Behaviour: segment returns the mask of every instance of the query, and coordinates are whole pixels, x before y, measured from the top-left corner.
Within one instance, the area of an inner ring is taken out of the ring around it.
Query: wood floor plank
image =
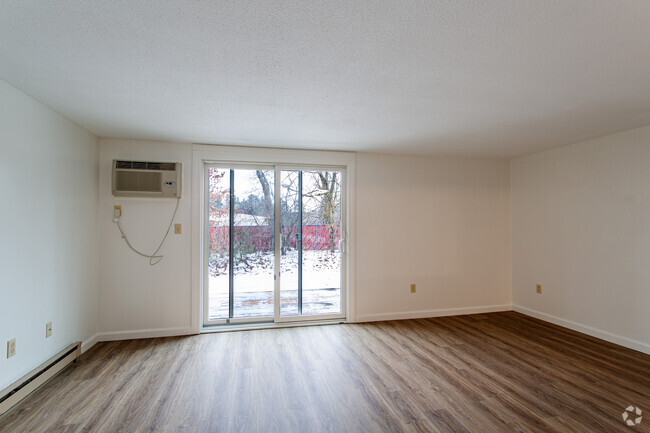
[[[237,332],[103,343],[99,344],[0,419],[0,433],[155,432],[159,433],[238,432],[307,432],[415,432],[453,433],[484,432],[650,432],[650,356],[513,312],[440,318]],[[646,417],[634,429],[625,425],[620,414],[629,405],[641,407]]]

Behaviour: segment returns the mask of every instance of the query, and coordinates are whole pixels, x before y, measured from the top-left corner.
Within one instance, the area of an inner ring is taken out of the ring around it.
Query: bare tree
[[[297,230],[298,224],[300,223],[299,218],[300,213],[298,208],[299,204],[298,172],[291,172],[282,179],[281,210],[281,228],[280,232],[281,238],[281,255],[285,256],[287,252],[291,247],[291,241]]]
[[[274,220],[274,216],[273,201],[272,194],[269,182],[266,175],[265,171],[256,170],[256,175],[260,183],[262,189],[263,195],[263,208],[264,216],[267,222],[271,227],[271,235],[273,231]],[[272,236],[267,236],[267,250],[271,249],[273,240]]]
[[[339,172],[333,171],[320,171],[318,172],[309,172],[313,179],[314,190],[306,192],[305,195],[313,199],[318,203],[317,207],[320,221],[327,226],[328,232],[330,252],[334,253],[341,220],[341,185]]]
[[[314,199],[318,219],[327,227],[330,253],[334,253],[341,220],[341,184],[340,173],[335,171],[320,171],[318,172],[302,172],[310,176],[310,181],[304,183],[309,185],[307,191],[299,191],[298,184],[298,172],[290,172],[282,179],[281,210],[281,255],[285,255],[291,247],[291,242],[300,221],[298,221],[300,213],[299,204],[299,194],[303,193],[306,198]],[[263,214],[271,222],[274,214],[272,190],[265,171],[257,170],[256,175],[261,187],[263,195]]]
[[[272,208],[272,196],[270,186],[268,180],[264,171],[256,170],[256,175],[260,183],[263,192],[264,202],[264,206],[265,216],[269,217],[272,216],[273,209]]]

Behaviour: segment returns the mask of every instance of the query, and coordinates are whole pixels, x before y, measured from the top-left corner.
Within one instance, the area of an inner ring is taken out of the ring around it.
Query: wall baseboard
[[[147,329],[123,331],[101,333],[97,334],[98,341],[111,341],[136,339],[153,338],[178,336],[187,335],[193,335],[197,333],[190,327],[185,327],[183,328],[165,328]]]
[[[98,342],[99,342],[99,338],[100,334],[97,333],[85,340],[81,343],[81,353],[85,353],[86,352],[91,348]]]
[[[512,310],[512,304],[504,304],[502,305],[480,306],[444,309],[426,310],[391,313],[367,314],[357,314],[355,323],[378,321],[413,319],[440,317],[449,316],[475,314],[497,312],[508,311]]]
[[[81,345],[81,352],[85,353],[97,343],[99,342],[138,339],[149,338],[168,337],[186,335],[192,335],[197,333],[192,328],[188,327],[186,328],[163,328],[136,330],[122,331],[103,333],[98,333],[83,341]]]
[[[551,323],[635,350],[645,353],[650,355],[650,345],[602,330],[514,304],[497,305],[428,310],[404,312],[357,315],[355,321],[350,323],[428,318],[509,311],[515,311]],[[82,353],[87,351],[98,342],[148,338],[169,337],[173,336],[192,335],[196,334],[195,330],[190,327],[184,328],[164,328],[137,330],[122,331],[96,334],[84,341],[81,346]]]
[[[517,312],[579,332],[622,346],[648,354],[650,354],[650,344],[647,344],[589,326],[548,314],[534,310],[518,305],[513,305],[513,310]]]

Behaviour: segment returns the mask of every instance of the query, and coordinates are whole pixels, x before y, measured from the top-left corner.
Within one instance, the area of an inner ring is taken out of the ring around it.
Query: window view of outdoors
[[[299,171],[282,171],[281,192],[281,287],[280,292],[282,316],[297,315],[332,314],[341,312],[340,297],[341,269],[341,258],[338,244],[341,236],[341,182],[340,173],[332,171],[320,172],[302,172],[302,183]],[[301,296],[299,296],[299,281],[302,280]],[[302,258],[302,269],[298,266]],[[300,210],[302,197],[302,216]]]
[[[271,170],[258,170],[209,168],[209,252],[208,319],[270,317],[274,316],[274,206],[274,192],[275,172]],[[299,315],[332,314],[341,312],[341,258],[339,247],[341,232],[341,173],[334,171],[281,171],[280,252],[281,273],[280,308],[282,316]]]

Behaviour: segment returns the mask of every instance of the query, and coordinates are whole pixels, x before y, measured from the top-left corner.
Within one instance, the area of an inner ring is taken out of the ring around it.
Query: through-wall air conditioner
[[[117,197],[149,197],[180,198],[181,194],[181,163],[169,162],[152,162],[117,160],[113,160],[112,175],[112,194]]]

